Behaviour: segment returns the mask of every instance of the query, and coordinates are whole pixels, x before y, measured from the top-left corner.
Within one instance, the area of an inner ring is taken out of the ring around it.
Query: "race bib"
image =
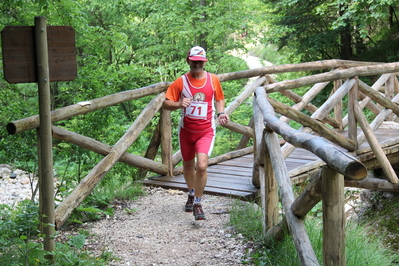
[[[185,116],[188,117],[195,119],[206,119],[207,115],[208,107],[208,103],[206,102],[202,102],[192,101],[189,107],[187,107],[185,112]]]

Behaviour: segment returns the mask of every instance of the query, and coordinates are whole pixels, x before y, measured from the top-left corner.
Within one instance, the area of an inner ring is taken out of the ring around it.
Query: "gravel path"
[[[173,265],[178,266],[201,265],[240,265],[245,261],[246,265],[252,265],[246,261],[246,254],[251,251],[252,244],[245,242],[241,235],[235,233],[233,228],[229,224],[229,212],[234,200],[230,198],[208,195],[204,196],[203,205],[207,220],[201,221],[195,221],[192,213],[187,213],[182,210],[187,197],[185,192],[174,190],[167,190],[159,188],[152,188],[147,191],[148,195],[128,203],[128,207],[120,208],[116,215],[100,221],[86,225],[87,229],[96,236],[89,240],[88,246],[101,251],[111,251],[118,259],[110,265]]]
[[[254,244],[244,240],[240,234],[236,234],[233,227],[229,225],[230,211],[235,200],[231,198],[209,195],[204,195],[203,206],[207,220],[201,221],[195,221],[192,214],[182,211],[187,198],[186,192],[175,190],[168,190],[160,188],[149,188],[145,187],[146,195],[134,201],[115,203],[115,215],[96,222],[86,223],[80,228],[63,229],[57,233],[56,241],[66,241],[69,235],[76,235],[80,229],[86,230],[90,232],[84,248],[98,254],[105,251],[110,251],[117,259],[108,265],[138,265],[142,266],[153,265],[190,266],[221,265],[251,265],[247,260]],[[32,190],[30,181],[34,182],[33,189],[36,185],[36,180],[30,180],[27,174],[19,170],[13,171],[17,174],[16,178],[10,178],[11,168],[5,165],[0,166],[0,190],[1,194],[0,204],[6,204],[11,206],[25,199],[31,199]]]

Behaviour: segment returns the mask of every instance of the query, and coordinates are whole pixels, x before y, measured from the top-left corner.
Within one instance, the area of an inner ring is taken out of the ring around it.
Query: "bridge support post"
[[[260,179],[261,185],[261,195],[263,212],[263,228],[264,236],[266,236],[267,231],[277,225],[278,221],[279,214],[278,199],[278,186],[275,178],[272,164],[269,152],[262,138],[262,152],[264,155],[264,167],[259,167],[262,168]],[[265,137],[267,134],[271,134],[274,132],[267,132],[265,129]]]
[[[167,176],[173,176],[173,165],[172,144],[172,131],[171,112],[167,110],[162,109],[160,110],[161,114],[161,122],[160,120],[161,126],[161,136],[162,158],[162,163],[167,166],[168,172]]]
[[[322,170],[322,198],[323,220],[323,261],[325,266],[346,266],[345,240],[345,224],[344,201],[344,179],[343,175],[325,165]]]

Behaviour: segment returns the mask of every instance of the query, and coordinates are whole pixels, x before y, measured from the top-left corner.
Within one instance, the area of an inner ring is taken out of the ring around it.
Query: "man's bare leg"
[[[185,211],[187,212],[191,212],[193,211],[194,197],[193,192],[194,188],[195,172],[195,159],[188,161],[183,161],[183,175],[189,192],[188,193],[188,197],[187,201],[185,205]]]
[[[205,215],[202,208],[201,201],[203,194],[207,181],[207,171],[208,159],[208,155],[203,153],[199,153],[198,155],[197,153],[197,160],[195,172],[194,185],[194,196],[193,213],[196,221],[197,220],[206,220]]]
[[[194,188],[195,172],[195,158],[189,161],[183,161],[183,175],[187,186],[189,190]]]
[[[203,153],[198,153],[197,156],[197,160],[195,172],[194,185],[194,196],[200,198],[202,197],[207,181],[207,173],[208,159],[208,155]]]

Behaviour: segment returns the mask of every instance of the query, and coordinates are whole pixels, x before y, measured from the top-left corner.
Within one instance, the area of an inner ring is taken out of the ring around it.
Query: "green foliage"
[[[29,201],[23,201],[13,208],[7,205],[0,205],[0,265],[8,265],[12,266],[23,265],[50,265],[45,256],[50,254],[42,249],[43,236],[39,234],[38,206]],[[55,259],[55,265],[63,265],[67,266],[74,265],[104,265],[104,263],[112,258],[109,254],[103,253],[97,258],[82,248],[85,244],[85,236],[81,234],[71,238],[67,243],[57,242],[57,246],[55,251],[51,253]]]
[[[397,225],[399,222],[399,198],[397,193],[391,194],[386,192],[380,191],[372,192],[372,196],[367,198],[370,198],[371,207],[366,210],[360,216],[359,222],[370,228],[369,234],[378,235],[384,236],[384,245],[389,246],[393,250],[397,250],[399,247],[399,240],[398,235],[399,231]],[[377,224],[380,226],[373,226]]]
[[[255,242],[255,252],[251,253],[254,265],[297,265],[301,265],[291,236],[286,232],[283,242],[265,243],[262,237],[262,226],[261,222],[262,216],[261,210],[254,204],[243,203],[237,202],[232,209],[230,217],[230,221],[237,231],[239,233],[243,234],[247,240]],[[346,251],[347,265],[373,265],[377,266],[386,265],[391,265],[398,260],[398,256],[383,246],[381,235],[370,235],[367,228],[353,223],[348,223],[346,230]],[[322,222],[320,218],[309,218],[305,220],[306,230],[319,262],[323,262],[322,253]]]
[[[251,203],[242,201],[236,201],[233,205],[230,214],[230,222],[238,232],[244,235],[247,240],[258,243],[262,242],[262,214],[260,209],[255,203]]]
[[[162,81],[171,81],[187,71],[186,54],[190,47],[205,40],[210,61],[207,66],[211,72],[216,73],[240,70],[246,67],[244,62],[228,55],[226,51],[242,46],[244,40],[235,38],[244,24],[249,33],[253,26],[253,14],[260,12],[261,7],[252,12],[251,8],[259,7],[259,2],[249,1],[240,2],[222,1],[208,1],[205,8],[191,1],[170,1],[152,0],[150,5],[148,1],[113,0],[106,2],[101,0],[91,1],[84,0],[38,1],[10,1],[6,0],[1,8],[6,15],[0,17],[0,26],[13,25],[33,25],[34,17],[40,15],[46,17],[48,25],[70,25],[75,29],[77,52],[78,75],[74,81],[51,82],[52,108],[55,109],[119,92],[139,88]],[[0,143],[0,158],[3,163],[12,163],[31,173],[37,172],[36,137],[34,130],[13,136],[9,136],[4,126],[11,121],[38,114],[37,86],[33,84],[24,84],[12,85],[0,79],[1,94]],[[113,146],[153,96],[121,104],[55,123],[56,125]],[[60,180],[59,190],[67,191],[84,177],[88,172],[102,157],[68,143],[54,140],[54,159],[56,178]],[[144,131],[136,142],[130,147],[129,152],[141,155],[145,152],[158,118],[156,118]],[[134,178],[137,169],[119,163],[111,171]],[[231,90],[227,84],[226,88],[232,95],[237,91]],[[205,21],[202,21],[204,11],[208,14]],[[246,9],[251,10],[247,13],[242,11]],[[261,24],[258,17],[257,26]],[[203,40],[198,37],[205,36]],[[175,120],[178,114],[174,114]]]
[[[55,251],[51,253],[56,261],[56,265],[64,266],[77,265],[96,265],[101,266],[115,258],[114,256],[108,252],[103,252],[100,256],[96,257],[92,254],[84,249],[86,238],[85,234],[80,234],[75,236],[71,236],[70,240],[66,243],[57,242],[56,245]]]
[[[15,209],[7,205],[0,205],[0,265],[21,265],[27,263],[30,265],[36,265],[37,261],[43,260],[44,256],[44,253],[41,249],[41,244],[29,240],[32,239],[37,239],[39,236],[38,226],[39,222],[38,217],[38,207],[29,201],[25,201],[17,205]]]
[[[73,211],[67,222],[69,224],[82,224],[89,221],[96,221],[108,216],[114,216],[113,201],[135,200],[139,196],[144,195],[141,184],[128,182],[120,177],[114,176],[114,177],[106,180],[102,180],[99,185],[97,185],[93,192],[84,200],[82,204]]]
[[[360,0],[347,2],[337,0],[307,1],[303,0],[297,1],[286,0],[282,1],[270,0],[263,0],[272,11],[268,18],[273,26],[269,30],[268,34],[262,42],[266,44],[274,43],[280,48],[288,48],[296,59],[302,62],[337,58],[376,61],[398,61],[396,45],[398,39],[399,25],[398,19],[394,14],[398,7],[398,3],[390,0],[384,1],[371,0],[367,1]],[[388,30],[391,34],[383,36],[381,35]]]

